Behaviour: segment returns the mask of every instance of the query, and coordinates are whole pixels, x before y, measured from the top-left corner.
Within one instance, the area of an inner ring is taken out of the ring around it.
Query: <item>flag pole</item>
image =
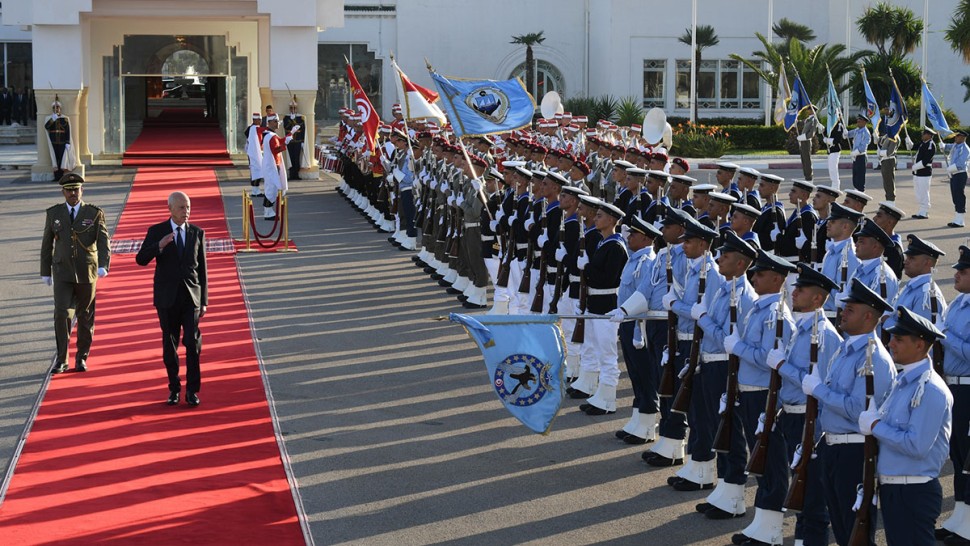
[[[929,0],[924,0],[923,26],[922,41],[922,55],[921,78],[924,83],[926,80],[928,56],[927,58],[928,46],[927,42],[928,36]],[[926,112],[925,99],[921,109],[921,127],[925,127],[926,121]]]

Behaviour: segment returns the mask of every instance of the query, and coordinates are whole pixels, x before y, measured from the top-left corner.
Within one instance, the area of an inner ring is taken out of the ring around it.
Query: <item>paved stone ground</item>
[[[461,309],[455,300],[411,264],[410,253],[395,250],[334,191],[335,178],[291,183],[291,234],[300,252],[237,255],[286,441],[316,544],[507,544],[555,542],[559,544],[727,544],[754,516],[726,522],[709,522],[692,510],[705,493],[677,493],[664,484],[673,470],[650,469],[639,460],[642,449],[617,442],[612,435],[628,415],[591,418],[577,411],[575,401],[567,401],[549,436],[533,435],[507,414],[490,390],[477,350],[460,327],[431,319]],[[53,342],[49,324],[52,308],[49,290],[37,280],[37,260],[44,209],[61,198],[52,183],[32,183],[25,172],[0,172],[0,233],[6,263],[0,276],[0,318],[3,351],[0,355],[0,466],[5,469],[49,365]],[[951,216],[948,188],[938,176],[933,187],[933,218],[924,221],[904,220],[900,232],[918,231],[948,252],[937,276],[949,300],[953,295],[950,265],[969,231],[945,228]],[[84,198],[105,208],[113,228],[130,186],[131,169],[90,169]],[[249,177],[243,169],[225,169],[219,172],[230,225],[237,236],[240,228],[240,195]],[[912,213],[910,177],[900,172],[899,207]],[[621,380],[620,407],[628,406],[632,393],[624,376]],[[952,507],[952,488],[945,478],[944,518]],[[875,172],[869,177],[869,187],[882,188]],[[786,535],[791,538],[794,518],[786,518]],[[89,364],[96,367],[97,335]],[[777,171],[785,177],[799,176],[796,171]],[[160,362],[160,395],[165,394]],[[881,200],[881,189],[869,193]],[[748,487],[749,506],[755,491]]]

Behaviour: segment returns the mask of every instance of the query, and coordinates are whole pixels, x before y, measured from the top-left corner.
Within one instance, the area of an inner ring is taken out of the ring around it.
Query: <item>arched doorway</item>
[[[162,125],[179,127],[206,126],[218,127],[224,137],[229,153],[238,153],[245,146],[237,121],[245,118],[248,83],[248,58],[237,54],[236,47],[228,45],[226,36],[128,35],[111,60],[116,70],[105,70],[106,89],[118,85],[118,93],[105,92],[105,151],[123,153],[148,125]]]
[[[539,101],[548,91],[555,91],[565,98],[565,88],[563,75],[560,70],[548,61],[536,59],[535,64],[536,100]],[[521,78],[522,82],[527,82],[525,62],[523,62],[514,68],[509,78]]]

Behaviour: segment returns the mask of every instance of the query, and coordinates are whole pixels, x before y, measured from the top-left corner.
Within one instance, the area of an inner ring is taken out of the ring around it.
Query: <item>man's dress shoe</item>
[[[179,402],[180,396],[179,392],[170,392],[170,394],[167,400],[167,405],[172,406],[177,405]]]
[[[200,404],[200,400],[197,394],[192,392],[187,392],[186,399],[186,403],[190,406],[197,406]]]

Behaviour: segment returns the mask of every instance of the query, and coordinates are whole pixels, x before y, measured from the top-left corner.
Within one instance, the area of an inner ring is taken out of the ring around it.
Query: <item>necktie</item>
[[[175,235],[177,249],[180,256],[183,254],[184,248],[184,243],[182,239],[181,227],[177,225],[176,232],[176,237]]]
[[[76,217],[75,208],[74,206],[68,208],[70,208],[70,220],[73,225],[74,222]]]

